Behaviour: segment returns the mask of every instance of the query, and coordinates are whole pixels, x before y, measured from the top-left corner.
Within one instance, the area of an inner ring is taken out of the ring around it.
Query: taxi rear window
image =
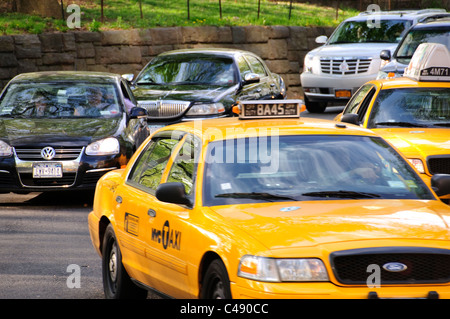
[[[433,196],[423,182],[401,156],[380,138],[360,136],[324,135],[300,135],[296,136],[281,136],[246,138],[238,138],[233,140],[217,141],[209,143],[205,161],[205,170],[203,186],[203,205],[208,206],[278,201],[287,201],[357,199],[432,199]]]

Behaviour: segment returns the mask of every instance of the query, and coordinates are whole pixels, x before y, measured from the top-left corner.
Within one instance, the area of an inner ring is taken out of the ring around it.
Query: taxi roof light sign
[[[301,100],[292,99],[290,100],[263,100],[241,101],[237,101],[238,105],[233,109],[233,112],[239,114],[239,119],[247,119],[290,118],[299,118],[301,112],[305,110],[304,102]]]
[[[422,43],[417,48],[408,66],[405,70],[404,76],[411,78],[418,81],[450,81],[450,53],[445,45],[437,43]]]

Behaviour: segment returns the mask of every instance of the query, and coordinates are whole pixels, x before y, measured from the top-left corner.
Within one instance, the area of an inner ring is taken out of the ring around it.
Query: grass
[[[190,0],[189,20],[188,17],[187,0],[142,0],[142,18],[139,4],[139,0],[104,0],[104,22],[101,22],[100,0],[65,0],[64,4],[77,4],[80,8],[81,30],[99,31],[115,29],[145,28],[158,27],[185,26],[232,26],[255,25],[281,25],[304,26],[337,26],[342,20],[360,13],[353,9],[339,9],[336,20],[336,7],[324,7],[301,3],[294,3],[291,14],[291,18],[289,20],[289,1],[276,1],[261,0],[259,18],[258,14],[258,0],[221,0],[222,12],[222,18],[220,17],[219,0]],[[37,33],[59,31],[64,32],[70,30],[65,20],[59,20],[52,18],[45,18],[35,15],[27,15],[16,13],[9,13],[0,15],[0,34]],[[70,16],[72,12],[66,13],[66,18]]]

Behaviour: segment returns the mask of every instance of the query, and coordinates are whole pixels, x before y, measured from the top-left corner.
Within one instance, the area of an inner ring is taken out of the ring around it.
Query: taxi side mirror
[[[343,122],[351,124],[358,125],[360,124],[358,118],[358,114],[351,113],[347,113],[347,114],[342,115],[341,120],[341,122]]]
[[[436,174],[432,176],[431,181],[431,186],[432,188],[439,197],[450,194],[450,174]]]
[[[178,204],[186,205],[187,206],[192,207],[191,200],[187,196],[184,185],[180,182],[166,182],[168,183],[163,183],[158,186],[156,190],[156,195],[155,193],[157,199],[163,202]]]

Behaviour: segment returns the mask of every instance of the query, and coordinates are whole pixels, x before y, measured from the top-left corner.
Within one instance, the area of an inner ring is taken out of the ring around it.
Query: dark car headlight
[[[120,147],[119,142],[116,138],[112,137],[109,137],[104,139],[96,141],[90,144],[86,147],[86,154],[91,156],[114,155],[119,153],[120,151]]]
[[[225,112],[225,108],[223,104],[221,103],[195,103],[186,114],[186,116],[194,116],[215,115],[220,114],[224,112]]]
[[[5,142],[0,140],[0,156],[3,157],[8,157],[12,155],[13,151],[11,146]]]

